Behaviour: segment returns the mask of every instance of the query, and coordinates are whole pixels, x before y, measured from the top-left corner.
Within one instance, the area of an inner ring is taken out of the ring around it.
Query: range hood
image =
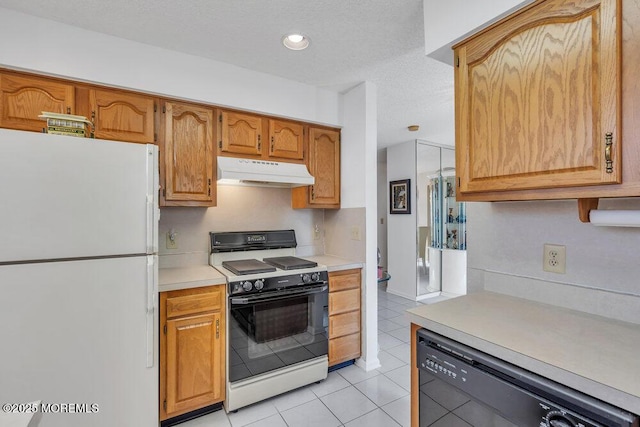
[[[217,156],[217,178],[219,184],[233,184],[261,186],[294,187],[313,185],[315,181],[314,177],[310,175],[305,165],[303,164],[270,161],[266,160],[248,159]]]

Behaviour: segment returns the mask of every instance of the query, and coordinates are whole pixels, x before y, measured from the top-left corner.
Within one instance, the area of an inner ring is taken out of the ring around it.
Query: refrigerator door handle
[[[147,230],[147,254],[154,254],[158,252],[158,225],[160,213],[158,202],[159,181],[158,158],[158,147],[151,144],[147,144],[148,155],[147,158],[147,196],[146,200]]]
[[[155,310],[157,303],[157,281],[158,277],[157,260],[157,255],[147,255],[147,283],[146,322],[146,365],[148,369],[154,366],[155,354],[154,355],[155,344]]]

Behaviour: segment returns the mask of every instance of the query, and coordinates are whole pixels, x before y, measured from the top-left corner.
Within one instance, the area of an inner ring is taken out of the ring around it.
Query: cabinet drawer
[[[329,317],[329,337],[332,338],[339,337],[359,332],[360,330],[360,310],[334,315]]]
[[[209,292],[172,297],[168,297],[166,303],[166,314],[167,318],[170,318],[209,311],[217,311],[222,309],[222,292],[218,289]]]
[[[342,337],[329,340],[329,364],[330,366],[347,361],[348,360],[354,359],[360,356],[360,333],[349,335]]]
[[[329,293],[329,316],[346,312],[360,309],[360,289],[352,289],[345,291]]]
[[[348,271],[336,273],[332,273],[329,278],[329,291],[331,292],[340,291],[348,289],[359,288],[361,284],[360,270],[348,270]]]

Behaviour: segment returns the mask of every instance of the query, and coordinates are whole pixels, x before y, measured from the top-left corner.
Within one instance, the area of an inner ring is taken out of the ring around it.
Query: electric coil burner
[[[326,378],[328,366],[328,318],[327,314],[328,298],[328,276],[326,267],[315,262],[295,256],[296,240],[294,230],[278,230],[278,231],[210,233],[211,250],[210,264],[226,276],[228,285],[227,335],[228,339],[226,411],[231,411],[267,398]]]

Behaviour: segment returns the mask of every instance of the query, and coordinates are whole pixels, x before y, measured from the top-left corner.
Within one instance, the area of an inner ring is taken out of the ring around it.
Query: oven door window
[[[328,329],[327,316],[327,293],[321,293],[236,305],[231,304],[229,323],[229,380],[233,382],[296,364],[308,360],[327,355],[328,348],[327,333]]]

